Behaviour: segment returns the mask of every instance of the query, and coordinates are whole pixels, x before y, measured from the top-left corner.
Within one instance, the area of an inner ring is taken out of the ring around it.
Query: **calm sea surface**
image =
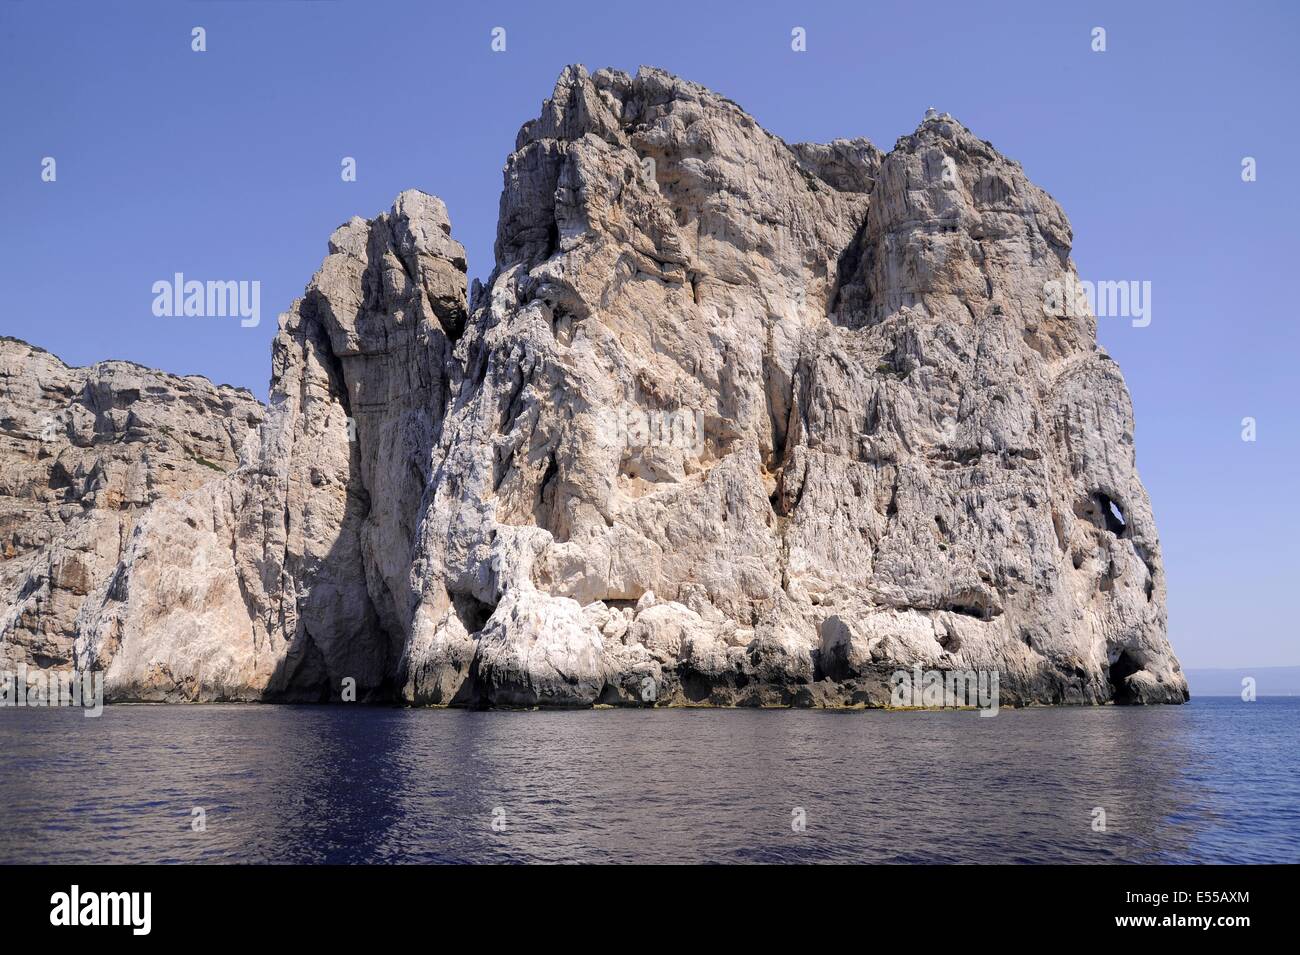
[[[0,709],[0,862],[500,862],[504,861],[773,862],[1300,862],[1300,698],[1202,698],[1182,707],[1005,709],[993,719],[966,712],[917,713],[720,710],[485,712],[350,707],[240,706],[114,706],[96,720],[68,710]],[[195,806],[205,811],[206,832],[192,829]],[[1093,830],[1097,806],[1105,811],[1105,832]]]

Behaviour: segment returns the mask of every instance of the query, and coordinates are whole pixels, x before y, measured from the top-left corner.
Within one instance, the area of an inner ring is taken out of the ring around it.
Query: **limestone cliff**
[[[596,703],[883,705],[894,668],[997,669],[1003,702],[1183,702],[1187,686],[1165,635],[1165,581],[1150,503],[1135,471],[1131,404],[1120,371],[1097,345],[1094,318],[1045,314],[1044,285],[1073,279],[1070,226],[1060,208],[1013,163],[946,115],[929,118],[886,154],[862,139],[787,146],[726,98],[652,68],[627,74],[568,67],[538,118],[524,125],[506,164],[492,277],[466,297],[465,259],[440,200],[412,190],[379,217],[343,224],[304,296],[280,319],[268,407],[237,391],[112,363],[78,371],[19,342],[0,342],[0,662],[104,668],[111,699],[335,699],[349,677],[362,698],[465,705],[585,705]]]

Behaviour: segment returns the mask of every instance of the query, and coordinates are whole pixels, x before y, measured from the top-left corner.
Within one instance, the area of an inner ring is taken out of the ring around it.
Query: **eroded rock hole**
[[[1001,610],[993,605],[987,596],[977,591],[967,590],[953,596],[944,602],[940,609],[976,619],[987,621],[1000,614]]]
[[[1124,536],[1128,528],[1128,522],[1121,505],[1103,492],[1096,491],[1075,506],[1076,515],[1088,521],[1097,527],[1105,530],[1117,536]]]
[[[1111,665],[1108,670],[1108,680],[1111,690],[1112,700],[1118,704],[1129,704],[1137,701],[1137,696],[1130,687],[1128,678],[1143,668],[1138,660],[1125,649]]]
[[[555,493],[555,482],[558,475],[558,465],[556,457],[553,453],[549,458],[547,466],[544,472],[539,485],[539,500],[542,505],[548,507],[553,506]]]
[[[1107,528],[1118,536],[1122,535],[1127,528],[1127,523],[1122,510],[1116,502],[1104,495],[1097,495],[1102,499],[1103,513]]]
[[[483,602],[470,594],[453,593],[451,597],[454,610],[468,634],[475,634],[482,630],[495,610],[495,605]]]

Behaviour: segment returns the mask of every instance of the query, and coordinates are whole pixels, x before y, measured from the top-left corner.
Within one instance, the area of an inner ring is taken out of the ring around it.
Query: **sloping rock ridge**
[[[465,258],[440,199],[409,190],[383,215],[342,225],[305,293],[279,321],[268,406],[239,391],[113,362],[78,370],[15,340],[0,341],[0,665],[100,669],[114,700],[332,700],[355,688],[356,698],[440,705],[888,705],[888,674],[901,667],[998,671],[1002,703],[1184,702],[1187,686],[1166,636],[1165,579],[1149,500],[1135,470],[1132,407],[1120,370],[1097,344],[1094,317],[1045,314],[1045,285],[1075,279],[1063,211],[1012,162],[946,115],[930,117],[886,154],[862,139],[789,146],[724,97],[658,70],[589,72],[566,67],[537,119],[524,124],[505,166],[493,275],[467,295]]]

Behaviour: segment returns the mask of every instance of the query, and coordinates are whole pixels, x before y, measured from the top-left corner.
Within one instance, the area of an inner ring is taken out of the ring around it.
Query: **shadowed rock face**
[[[360,698],[463,705],[717,704],[886,705],[895,668],[998,670],[1002,702],[1183,702],[1187,686],[1165,635],[1165,579],[1149,502],[1134,468],[1132,409],[1120,371],[1097,345],[1093,317],[1045,315],[1044,284],[1072,280],[1069,225],[1059,207],[1012,163],[947,116],[931,118],[886,155],[863,139],[788,146],[723,97],[654,69],[627,74],[568,68],[506,162],[493,276],[466,301],[465,260],[439,199],[406,191],[387,214],[341,226],[307,292],[280,321],[268,408],[239,392],[137,369],[133,373],[201,394],[186,404],[187,449],[206,464],[104,486],[152,489],[66,502],[65,476],[43,457],[84,461],[71,429],[36,448],[31,424],[51,397],[25,381],[29,365],[53,364],[79,381],[86,375],[18,343],[0,347],[0,520],[5,521],[0,661],[105,668],[110,699],[337,699],[350,678]],[[112,452],[150,475],[165,469],[149,389],[119,387],[101,406],[137,416],[139,435]],[[67,552],[96,554],[69,570]],[[131,499],[126,517],[107,502]]]

